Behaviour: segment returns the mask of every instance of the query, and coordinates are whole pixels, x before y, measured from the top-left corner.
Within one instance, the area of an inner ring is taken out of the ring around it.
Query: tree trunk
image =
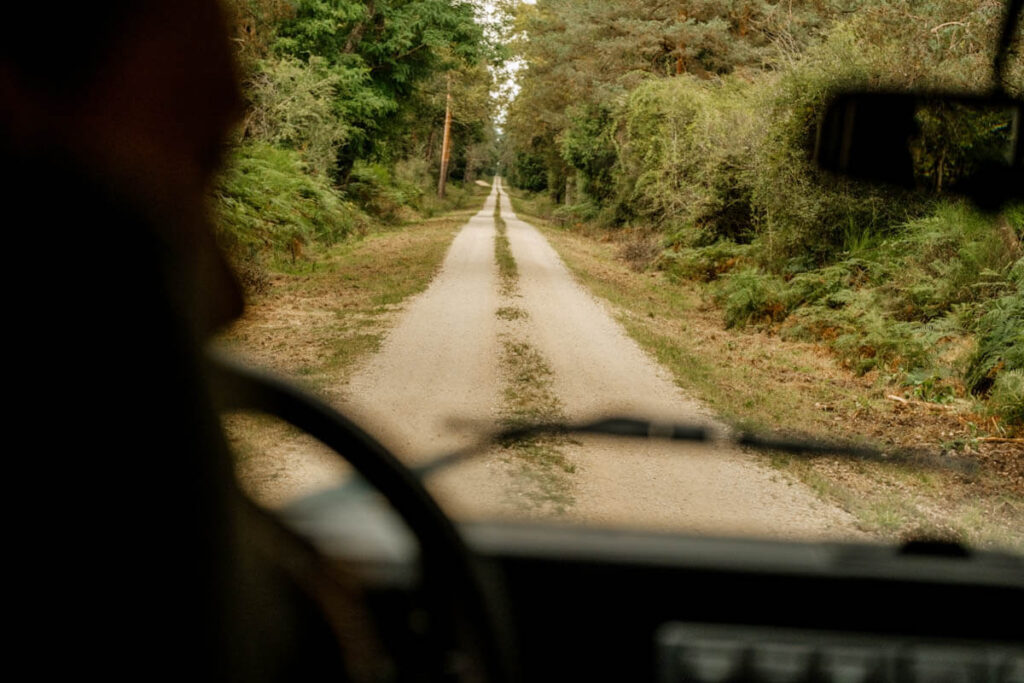
[[[445,195],[445,188],[448,172],[448,168],[450,156],[451,139],[450,132],[452,116],[452,100],[450,74],[448,80],[448,88],[446,98],[446,108],[441,155],[441,160],[438,187],[438,198],[443,199]]]
[[[433,157],[433,148],[436,138],[436,129],[431,128],[430,131],[425,149],[424,158],[428,164],[432,163]]]

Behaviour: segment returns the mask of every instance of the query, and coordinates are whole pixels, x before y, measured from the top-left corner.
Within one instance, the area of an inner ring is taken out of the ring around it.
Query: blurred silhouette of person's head
[[[285,672],[315,665],[303,648],[316,641],[296,627],[308,612],[271,561],[260,560],[247,532],[253,516],[235,487],[229,455],[208,385],[202,347],[216,329],[240,313],[240,291],[216,244],[207,204],[228,134],[242,107],[230,45],[220,6],[211,0],[109,0],[93,3],[9,3],[0,16],[0,194],[6,264],[0,271],[7,320],[5,378],[8,438],[26,448],[5,470],[13,523],[7,526],[17,589],[11,617],[46,657],[33,659],[31,673],[99,674],[104,680],[171,679],[291,680]]]
[[[98,3],[67,3],[56,7],[43,3],[16,3],[4,8],[0,31],[0,141],[8,173],[19,173],[18,164],[53,169],[57,177],[36,179],[52,188],[54,201],[60,201],[64,186],[85,177],[145,217],[142,222],[174,251],[183,279],[172,286],[196,291],[182,292],[203,333],[238,312],[238,297],[215,248],[204,202],[220,163],[225,140],[242,107],[230,46],[220,5],[209,0],[110,0]]]

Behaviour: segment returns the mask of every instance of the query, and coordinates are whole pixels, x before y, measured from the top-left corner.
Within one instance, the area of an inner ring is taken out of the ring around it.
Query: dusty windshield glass
[[[912,142],[913,190],[823,174],[813,161],[819,123],[833,94],[845,91],[926,89],[980,92],[994,86],[993,60],[1004,13],[1003,4],[943,0],[922,6],[874,2],[602,2],[587,0],[387,3],[231,0],[238,59],[249,107],[214,198],[224,244],[249,294],[246,313],[218,343],[305,386],[357,421],[408,464],[419,468],[501,429],[572,424],[609,416],[631,417],[635,438],[550,429],[482,445],[475,454],[428,475],[429,486],[455,518],[634,527],[705,534],[892,542],[924,538],[1020,550],[1024,541],[1024,207],[1018,200],[985,212],[949,190],[972,171],[975,151],[1004,158],[1021,124],[1010,114],[962,116],[938,106],[918,113]],[[347,468],[304,436],[258,417],[228,418],[242,483],[258,500],[276,507],[346,480]],[[998,86],[1011,98],[1024,96],[1019,30]]]

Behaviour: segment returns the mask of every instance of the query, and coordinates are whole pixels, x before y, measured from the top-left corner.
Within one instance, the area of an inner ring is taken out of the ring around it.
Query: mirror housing
[[[1024,102],[1005,97],[990,97],[934,93],[853,92],[840,94],[831,101],[819,126],[815,152],[816,161],[822,169],[844,176],[938,194],[947,192],[966,196],[983,208],[997,209],[1007,202],[1024,197]]]

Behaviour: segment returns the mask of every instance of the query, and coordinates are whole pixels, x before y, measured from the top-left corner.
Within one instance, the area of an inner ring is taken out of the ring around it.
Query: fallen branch
[[[1001,443],[1024,444],[1024,438],[1016,437],[981,437],[977,439],[978,442],[995,443]]]
[[[968,25],[967,23],[960,21],[950,21],[938,25],[932,28],[931,31],[933,34],[937,33],[940,29],[950,26],[956,26],[967,27]]]
[[[886,398],[907,406],[919,406],[931,410],[941,412],[948,412],[952,411],[956,408],[951,405],[939,404],[930,402],[907,399],[896,395],[887,395]]]

